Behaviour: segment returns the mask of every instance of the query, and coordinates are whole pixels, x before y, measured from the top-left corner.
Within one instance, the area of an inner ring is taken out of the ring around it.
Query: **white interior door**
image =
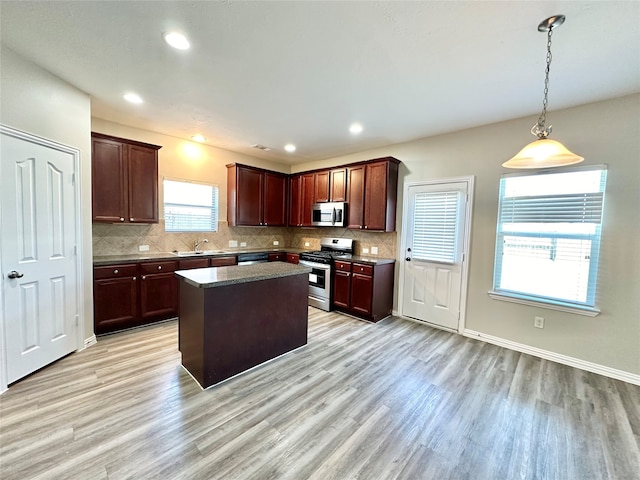
[[[441,181],[412,184],[407,187],[405,200],[406,212],[403,244],[404,250],[402,260],[402,315],[437,325],[449,329],[458,330],[460,317],[463,288],[466,283],[466,273],[463,268],[468,243],[466,233],[468,229],[470,208],[468,200],[471,196],[471,180],[464,181]]]
[[[77,213],[75,180],[76,156],[72,151],[57,149],[35,138],[24,138],[3,127],[1,141],[0,175],[1,201],[0,264],[2,268],[2,299],[7,383],[13,382],[75,350],[77,345],[78,300],[77,295],[78,282],[76,217]]]

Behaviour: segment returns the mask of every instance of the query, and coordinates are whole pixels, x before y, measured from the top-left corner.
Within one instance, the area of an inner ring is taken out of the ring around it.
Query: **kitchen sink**
[[[191,256],[210,255],[214,254],[227,253],[226,251],[222,250],[204,250],[202,251],[177,251],[171,252],[173,255],[181,257]]]

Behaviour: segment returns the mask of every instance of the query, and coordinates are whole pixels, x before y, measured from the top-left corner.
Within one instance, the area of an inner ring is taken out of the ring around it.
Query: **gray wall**
[[[466,328],[502,339],[634,374],[640,373],[640,94],[620,98],[549,113],[548,118],[555,128],[551,137],[563,142],[569,149],[585,157],[585,164],[608,164],[608,173],[598,286],[597,305],[603,312],[594,318],[552,310],[493,300],[486,294],[492,287],[499,176],[508,171],[500,165],[533,139],[529,132],[538,115],[391,146],[325,161],[294,166],[295,171],[391,155],[402,161],[398,213],[398,246],[402,245],[402,197],[405,183],[429,179],[474,175],[476,179],[471,244],[470,273],[468,289]],[[546,318],[544,330],[533,328],[534,315]]]
[[[5,125],[49,139],[80,150],[82,236],[82,268],[84,287],[84,310],[81,315],[83,321],[85,338],[93,336],[92,263],[91,220],[91,161],[90,118],[90,96],[6,48],[2,47],[1,53],[0,88],[2,93],[0,107],[0,122]]]

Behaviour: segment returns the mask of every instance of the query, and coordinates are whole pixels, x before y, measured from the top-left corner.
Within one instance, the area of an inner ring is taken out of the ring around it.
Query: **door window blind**
[[[533,298],[541,301],[562,302],[593,307],[595,303],[596,282],[606,179],[606,167],[599,166],[552,173],[504,175],[501,180],[498,217],[496,251],[494,274],[494,291]]]
[[[171,180],[165,179],[163,183],[164,187],[164,208],[165,232],[204,232],[217,231],[218,217],[218,187],[213,185]]]
[[[415,194],[413,217],[412,257],[421,260],[448,263],[455,263],[457,248],[456,242],[459,219],[459,207],[460,193],[456,191],[438,191],[434,192],[424,192]]]

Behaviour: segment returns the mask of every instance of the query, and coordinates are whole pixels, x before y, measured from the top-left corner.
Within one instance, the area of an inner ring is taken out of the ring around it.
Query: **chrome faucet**
[[[203,243],[208,243],[208,239],[204,239],[200,241],[195,241],[194,244],[194,252],[198,252],[199,250],[200,245]]]

